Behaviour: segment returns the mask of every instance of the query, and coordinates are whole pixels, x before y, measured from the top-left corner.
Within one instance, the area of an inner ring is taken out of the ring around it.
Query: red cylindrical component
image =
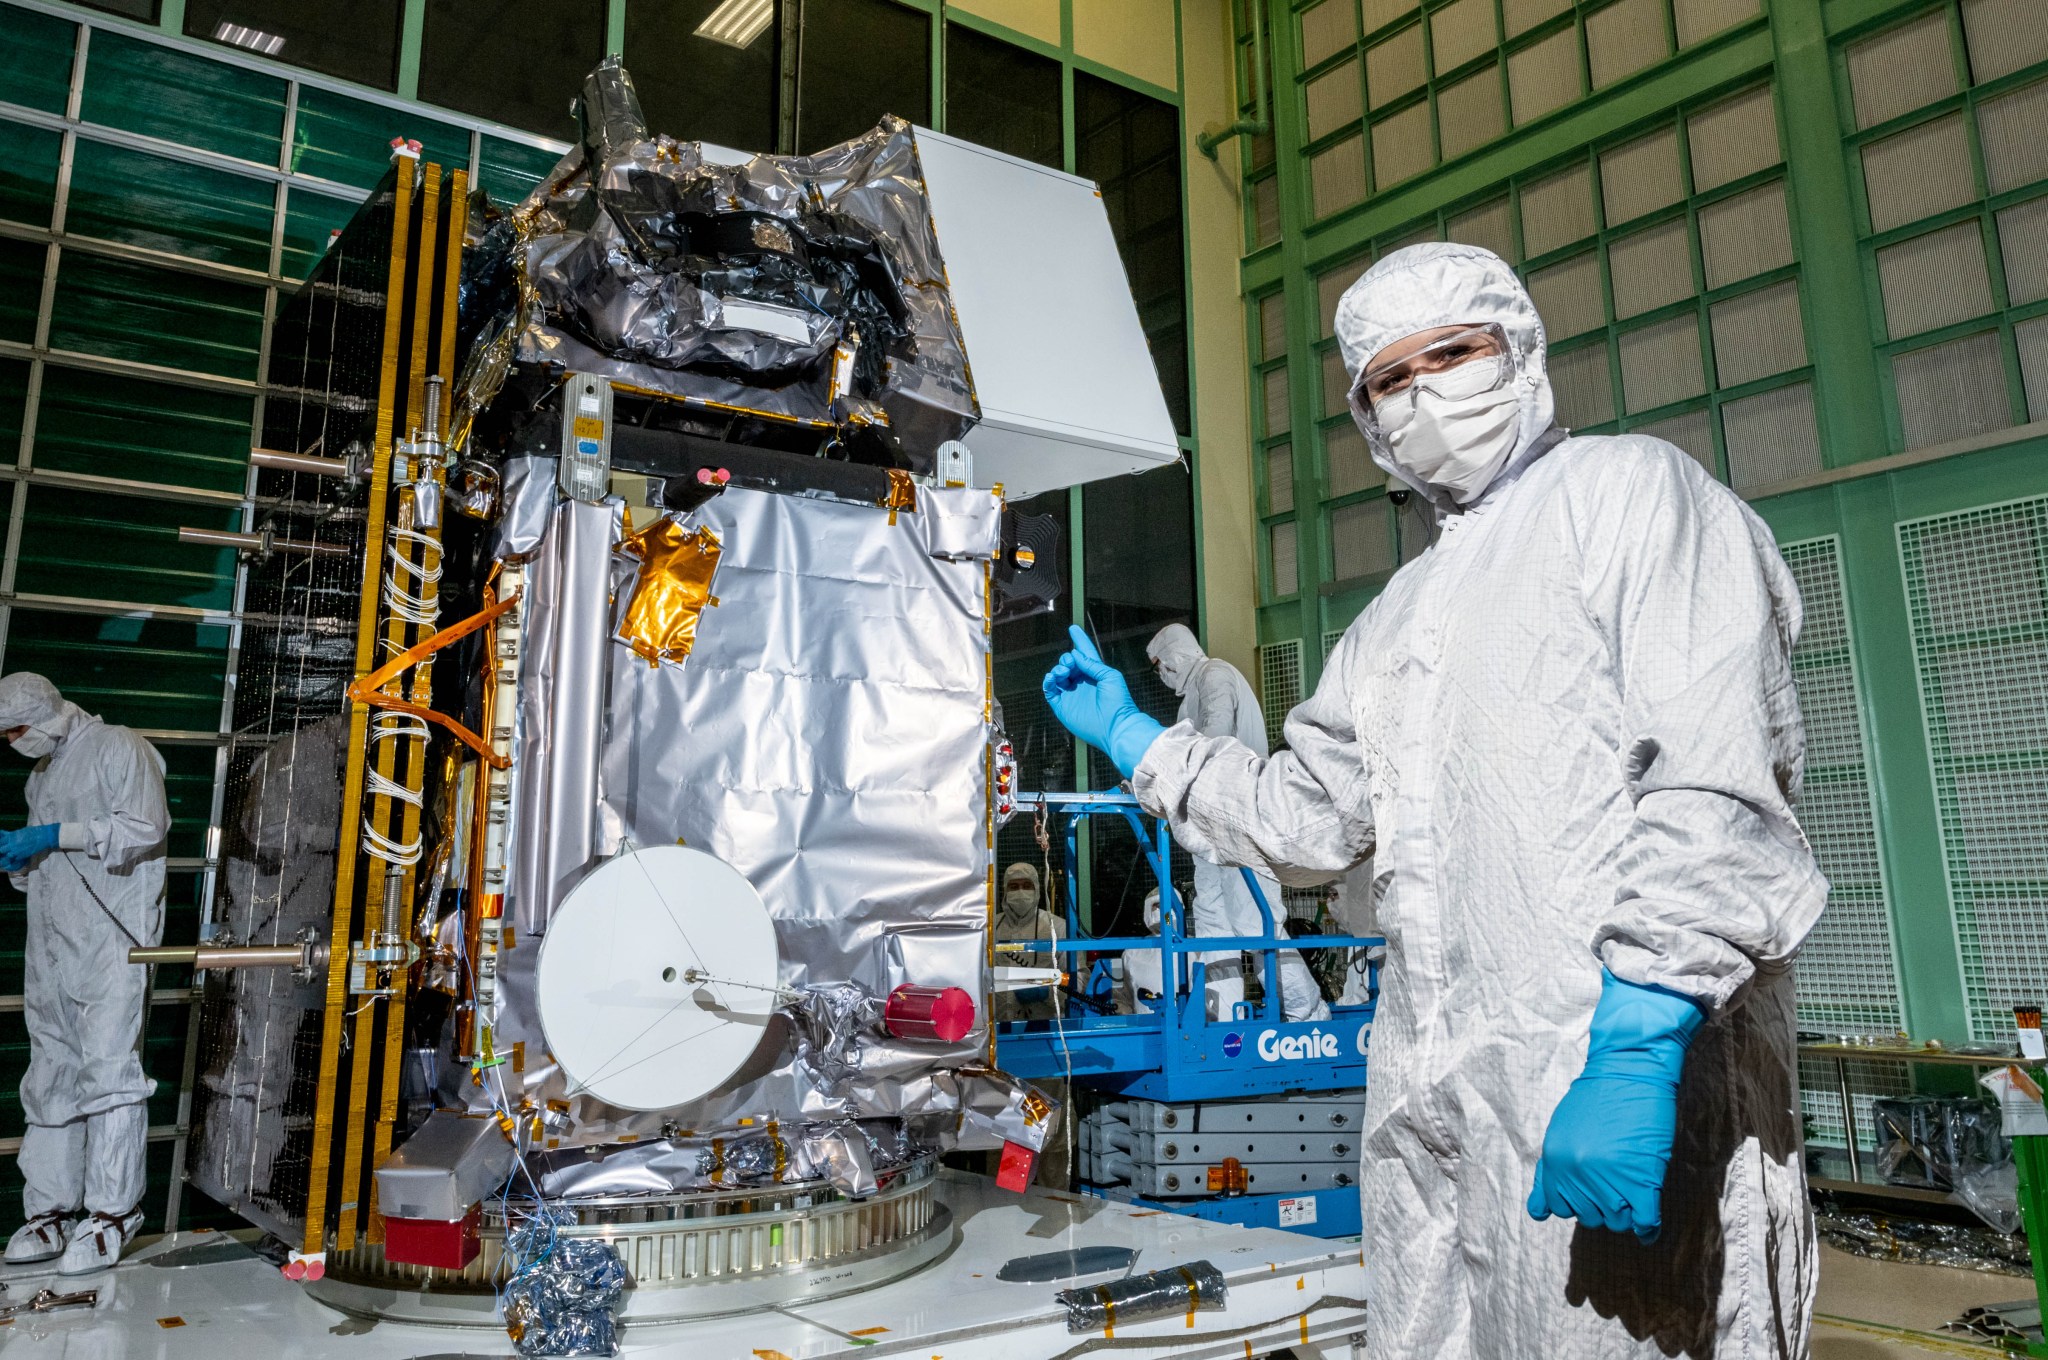
[[[896,1038],[957,1042],[973,1030],[976,1014],[974,999],[964,990],[957,987],[934,988],[904,984],[891,991],[885,1006],[884,1023],[889,1033]]]

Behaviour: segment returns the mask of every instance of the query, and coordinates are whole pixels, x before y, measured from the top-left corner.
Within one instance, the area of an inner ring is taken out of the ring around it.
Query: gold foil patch
[[[889,524],[895,525],[898,511],[905,510],[915,512],[917,508],[916,485],[909,471],[890,467],[887,471],[889,490],[883,504],[889,511]]]
[[[651,665],[684,659],[694,647],[699,616],[704,608],[718,604],[710,589],[722,548],[718,537],[705,527],[685,531],[673,518],[665,517],[623,540],[623,548],[640,563],[633,595],[618,635]]]

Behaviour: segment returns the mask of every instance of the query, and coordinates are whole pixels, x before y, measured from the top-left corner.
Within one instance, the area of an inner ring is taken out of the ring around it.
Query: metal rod
[[[1842,1105],[1846,1148],[1851,1182],[1861,1182],[1859,1146],[1859,1137],[1856,1123],[1852,1093],[1844,1060],[1838,1057],[1835,1061],[1835,1071],[1838,1089]]]
[[[128,952],[128,963],[133,964],[188,964],[197,969],[227,969],[249,967],[298,967],[306,961],[306,951],[303,946],[295,944],[282,946],[167,946],[132,948]],[[316,947],[324,954],[324,947]]]
[[[264,534],[180,527],[179,542],[189,545],[230,548],[255,554],[278,551],[334,556],[356,556],[357,550],[341,543],[322,543],[280,538]]]
[[[275,470],[307,473],[320,476],[347,477],[352,472],[346,459],[294,453],[258,447],[251,450],[250,460],[256,466]]]
[[[1204,132],[1197,137],[1197,148],[1207,159],[1216,160],[1221,145],[1233,137],[1242,134],[1261,136],[1271,131],[1265,38],[1266,13],[1264,0],[1249,0],[1252,23],[1255,104],[1253,118],[1240,120],[1221,130]]]

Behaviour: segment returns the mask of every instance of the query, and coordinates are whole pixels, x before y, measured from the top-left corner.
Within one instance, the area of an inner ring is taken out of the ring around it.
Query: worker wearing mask
[[[1004,949],[1005,944],[1061,940],[1066,938],[1065,922],[1044,907],[1038,868],[1020,860],[1006,869],[996,926],[997,962],[999,966],[1069,970],[1073,957],[1044,950],[1031,951]],[[1032,1182],[1044,1188],[1067,1189],[1070,1183],[1073,1113],[1067,1081],[1048,1079],[1034,1082],[1058,1105],[1059,1113],[1037,1157]],[[1064,1014],[1059,993],[1055,987],[1038,987],[996,993],[993,1012],[997,1021],[1056,1020]]]
[[[142,736],[83,712],[40,675],[17,671],[0,679],[0,731],[19,755],[37,762],[26,783],[28,826],[0,835],[0,867],[27,896],[24,1002],[31,1057],[19,1091],[26,1126],[18,1158],[27,1220],[10,1238],[3,1256],[11,1264],[60,1258],[59,1273],[82,1274],[112,1266],[142,1223],[148,1097],[156,1085],[144,1075],[137,1050],[145,1012],[146,967],[126,963],[127,949],[161,941],[168,814],[161,757]]]
[[[1037,867],[1025,862],[1015,862],[1005,872],[996,929],[999,965],[1039,969],[1066,968],[1059,955],[1046,951],[1026,951],[1001,948],[1006,944],[1065,939],[1064,923],[1044,908]],[[1052,1018],[1057,1012],[1055,989],[1046,987],[997,994],[994,1015],[998,1021]]]
[[[1264,757],[1269,751],[1262,710],[1243,674],[1227,661],[1207,656],[1188,628],[1172,623],[1161,629],[1148,644],[1147,654],[1162,682],[1182,699],[1177,719],[1204,737],[1229,736]],[[1188,922],[1193,936],[1256,937],[1266,933],[1265,923],[1241,870],[1219,864],[1201,851],[1193,849],[1194,895],[1188,906]],[[1278,971],[1285,1020],[1318,1021],[1328,1019],[1328,1008],[1320,989],[1297,950],[1278,953]],[[1272,914],[1274,934],[1286,939],[1285,913],[1279,884],[1269,876],[1260,876],[1260,889]],[[1221,977],[1224,970],[1212,965],[1211,974]],[[1258,976],[1266,976],[1261,959]]]
[[[1372,858],[1378,924],[1389,942],[1368,1087],[1362,1182],[1369,1350],[1376,1360],[1806,1356],[1816,1265],[1794,1085],[1793,956],[1823,907],[1827,888],[1794,816],[1804,742],[1789,662],[1801,615],[1795,586],[1759,518],[1680,450],[1647,436],[1573,437],[1555,427],[1541,320],[1509,266],[1477,247],[1433,243],[1393,252],[1345,292],[1336,319],[1354,415],[1381,466],[1431,506],[1439,534],[1345,632],[1311,697],[1286,719],[1286,751],[1268,760],[1240,741],[1150,721],[1080,633],[1043,686],[1057,716],[1131,776],[1138,799],[1198,852],[1307,886]]]

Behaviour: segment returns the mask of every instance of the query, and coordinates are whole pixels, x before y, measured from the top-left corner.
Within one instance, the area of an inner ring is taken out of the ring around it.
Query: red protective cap
[[[884,1023],[890,1035],[899,1038],[958,1042],[973,1029],[976,1016],[975,1000],[964,990],[957,987],[933,988],[903,984],[892,991],[885,1006]]]
[[[1012,1142],[1005,1142],[1001,1154],[996,1180],[999,1188],[1021,1194],[1029,1185],[1037,1154],[1025,1146]]]

